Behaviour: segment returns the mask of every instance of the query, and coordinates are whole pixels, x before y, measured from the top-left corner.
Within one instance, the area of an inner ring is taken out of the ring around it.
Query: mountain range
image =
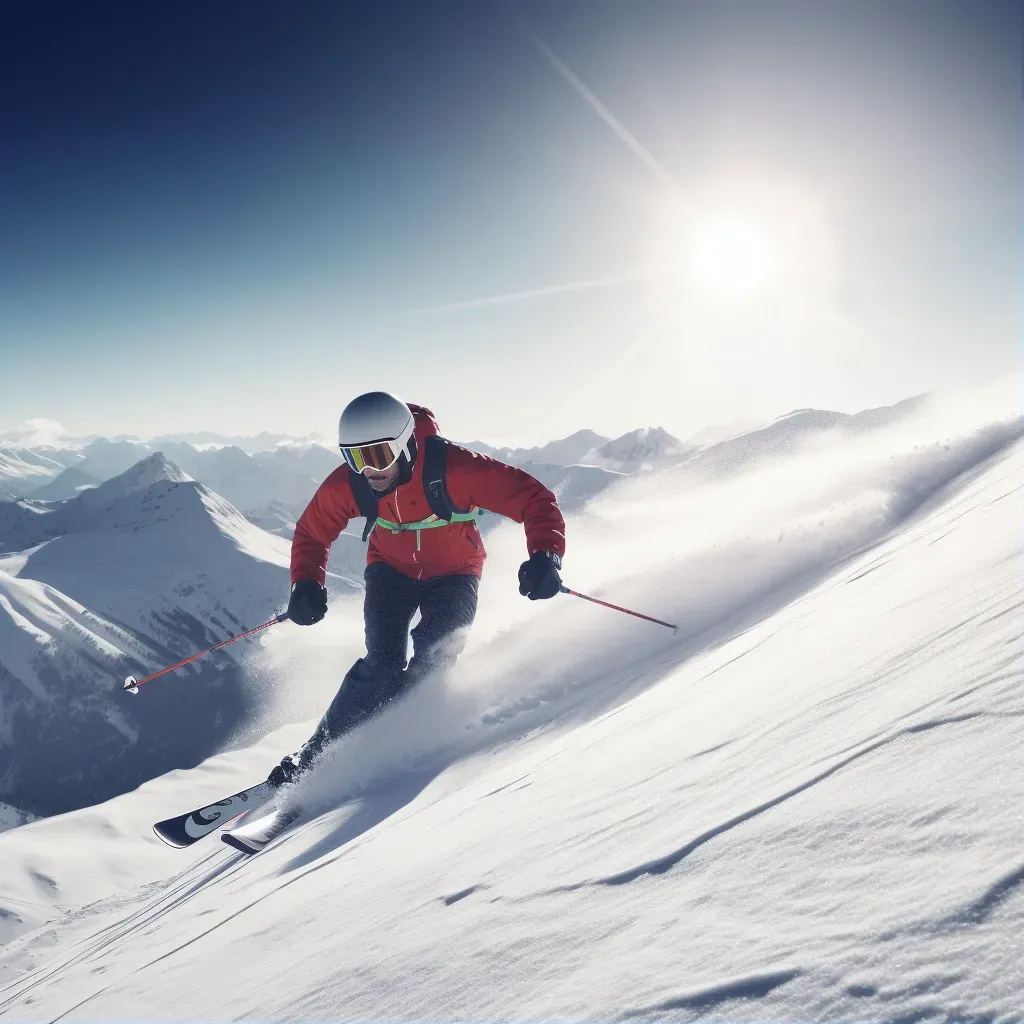
[[[289,545],[248,522],[232,505],[157,452],[116,477],[67,500],[0,502],[0,799],[32,813],[51,814],[107,798],[171,768],[190,766],[231,741],[233,734],[259,720],[264,710],[240,666],[247,647],[229,648],[147,685],[144,701],[123,693],[122,682],[127,673],[142,676],[273,617],[286,603],[289,586]],[[334,578],[332,593],[357,592],[356,584]]]
[[[289,506],[306,503],[320,481],[341,463],[335,448],[319,439],[291,439],[275,434],[229,439],[207,432],[142,440],[125,437],[111,439],[100,437],[62,447],[30,446],[0,439],[0,498],[66,499],[119,474],[157,450],[189,474],[247,512],[264,515],[274,503]],[[682,442],[660,428],[641,428],[611,439],[586,428],[548,444],[527,448],[495,447],[481,441],[468,442],[466,446],[517,466],[594,466],[620,474],[668,466],[701,446],[693,442]],[[717,436],[714,430],[702,432],[706,437]]]

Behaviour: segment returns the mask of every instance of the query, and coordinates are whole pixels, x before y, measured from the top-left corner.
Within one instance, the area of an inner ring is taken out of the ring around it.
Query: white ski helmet
[[[414,459],[414,417],[407,404],[392,394],[380,391],[365,393],[352,400],[342,412],[339,423],[339,447],[346,462],[355,472],[362,473],[364,469],[386,470],[404,454],[410,464]]]

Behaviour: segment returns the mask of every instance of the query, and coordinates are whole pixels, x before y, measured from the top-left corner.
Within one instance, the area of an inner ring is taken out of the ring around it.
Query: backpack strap
[[[367,541],[370,533],[376,524],[378,512],[378,501],[368,481],[362,474],[356,473],[349,466],[349,479],[352,491],[361,515],[365,517],[365,525],[362,537],[363,542]]]
[[[454,514],[466,516],[470,513],[470,509],[461,509],[454,505],[448,492],[446,484],[446,451],[449,441],[437,435],[428,435],[424,440],[424,463],[422,476],[425,495],[431,512],[446,523],[452,523]]]

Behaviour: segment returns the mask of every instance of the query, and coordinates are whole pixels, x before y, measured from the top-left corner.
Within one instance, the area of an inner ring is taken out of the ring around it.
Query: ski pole
[[[593,603],[637,617],[666,627],[672,629],[674,633],[678,632],[678,626],[650,616],[574,591],[563,585],[561,585],[560,591]]]
[[[263,629],[287,619],[287,612],[284,612],[267,622],[247,631],[229,638],[157,672],[150,675],[140,680],[132,675],[127,676],[124,682],[123,688],[127,693],[135,694],[139,692],[138,687],[151,680],[184,666],[217,649],[250,636]]]

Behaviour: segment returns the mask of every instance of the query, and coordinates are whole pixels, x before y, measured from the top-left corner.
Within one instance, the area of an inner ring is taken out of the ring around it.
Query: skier
[[[564,553],[564,522],[553,493],[526,472],[442,439],[432,412],[384,392],[371,392],[356,398],[345,407],[339,422],[339,446],[345,462],[324,481],[298,521],[292,542],[289,620],[300,625],[312,625],[322,620],[327,610],[325,571],[330,546],[353,518],[366,517],[363,539],[369,539],[365,580],[364,616],[366,655],[354,663],[316,730],[297,755],[288,755],[270,773],[269,782],[279,786],[306,770],[329,742],[358,725],[431,672],[448,670],[459,656],[476,613],[478,585],[486,555],[477,526],[477,516],[482,508],[524,523],[529,557],[519,568],[519,592],[534,601],[559,594],[561,559]],[[414,655],[406,666],[409,625],[418,607],[422,619],[412,631]]]

